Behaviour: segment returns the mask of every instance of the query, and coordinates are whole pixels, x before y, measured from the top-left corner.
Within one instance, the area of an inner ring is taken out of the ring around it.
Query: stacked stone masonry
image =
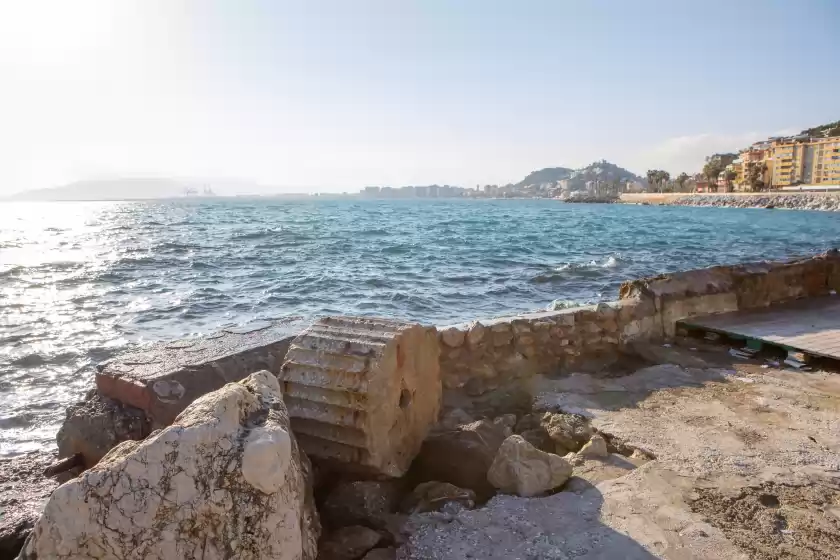
[[[621,351],[622,347],[635,341],[658,340],[674,336],[677,322],[693,316],[715,314],[762,307],[806,297],[824,296],[840,290],[840,254],[834,249],[816,257],[786,262],[765,262],[696,270],[625,282],[620,289],[620,299],[616,302],[467,323],[439,328],[441,348],[441,377],[446,388],[464,387],[469,383],[481,385],[573,367],[578,364]]]
[[[294,430],[307,454],[317,458],[336,461],[388,476],[400,476],[406,472],[431,426],[436,422],[441,398],[437,336],[434,328],[384,319],[345,317],[328,317],[318,321],[294,340],[279,374]]]

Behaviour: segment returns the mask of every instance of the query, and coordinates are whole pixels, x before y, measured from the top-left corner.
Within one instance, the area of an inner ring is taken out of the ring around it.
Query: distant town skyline
[[[641,175],[651,168],[698,173],[707,154],[741,149],[769,136],[789,134],[836,119],[836,99],[840,78],[825,69],[840,51],[833,26],[840,20],[840,4],[828,0],[667,3],[654,0],[583,2],[534,1],[517,3],[486,0],[404,2],[320,0],[303,3],[246,0],[239,2],[140,0],[75,0],[34,0],[0,5],[0,70],[5,79],[0,98],[0,196],[89,179],[138,176],[226,178],[282,191],[356,191],[370,185],[507,184],[545,166],[578,168],[603,158]],[[765,76],[745,61],[772,60]],[[766,80],[771,68],[785,68],[784,76]]]

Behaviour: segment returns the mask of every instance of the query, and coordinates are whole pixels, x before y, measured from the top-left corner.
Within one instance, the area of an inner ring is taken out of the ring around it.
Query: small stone
[[[535,340],[533,336],[529,335],[521,335],[517,337],[517,344],[523,347],[533,346]]]
[[[609,456],[606,440],[599,434],[594,434],[590,439],[580,450],[577,455],[586,458],[605,458]]]
[[[542,424],[549,436],[555,443],[558,446],[557,453],[564,454],[569,451],[575,451],[581,448],[595,432],[591,427],[587,419],[582,416],[571,414],[560,414],[547,412],[542,419]]]
[[[491,332],[496,333],[506,333],[511,331],[511,327],[510,323],[502,322],[493,324],[490,328]]]
[[[475,346],[479,344],[484,338],[485,333],[486,329],[481,323],[475,321],[470,328],[467,334],[467,341],[470,346]]]
[[[411,514],[438,511],[448,502],[457,502],[467,509],[472,509],[475,505],[476,494],[472,490],[460,488],[452,484],[438,481],[429,481],[418,485],[404,501],[402,508],[404,512]]]
[[[455,348],[459,347],[464,344],[466,333],[454,327],[451,327],[441,332],[441,338],[444,344],[450,347]]]
[[[486,476],[491,484],[502,491],[525,497],[531,497],[562,486],[572,474],[572,466],[560,456],[541,451],[516,434],[506,439],[500,447]]]
[[[319,549],[318,560],[356,560],[375,547],[381,541],[381,536],[378,532],[363,526],[357,526],[342,527],[331,533],[319,543]]]
[[[512,324],[512,328],[515,334],[519,335],[525,333],[530,333],[532,329],[529,323],[525,321],[517,321]]]
[[[513,334],[509,331],[503,331],[493,332],[493,345],[497,347],[504,346],[511,343],[513,339]]]

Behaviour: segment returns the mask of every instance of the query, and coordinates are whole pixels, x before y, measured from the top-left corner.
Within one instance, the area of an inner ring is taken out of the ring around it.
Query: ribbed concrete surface
[[[328,317],[320,320],[293,340],[278,378],[283,383],[284,399],[292,420],[292,427],[301,445],[310,456],[357,465],[362,469],[390,476],[401,476],[406,471],[430,427],[436,420],[440,404],[441,390],[436,329],[387,319],[352,317]]]

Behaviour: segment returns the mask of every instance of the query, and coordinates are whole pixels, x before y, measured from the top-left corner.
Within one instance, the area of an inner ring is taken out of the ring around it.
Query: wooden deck
[[[810,355],[840,360],[840,296],[828,296],[817,298],[811,298],[752,311],[741,311],[723,314],[694,317],[677,322],[690,329],[716,332],[735,338],[757,341],[761,343],[774,345],[789,351],[803,352]]]

